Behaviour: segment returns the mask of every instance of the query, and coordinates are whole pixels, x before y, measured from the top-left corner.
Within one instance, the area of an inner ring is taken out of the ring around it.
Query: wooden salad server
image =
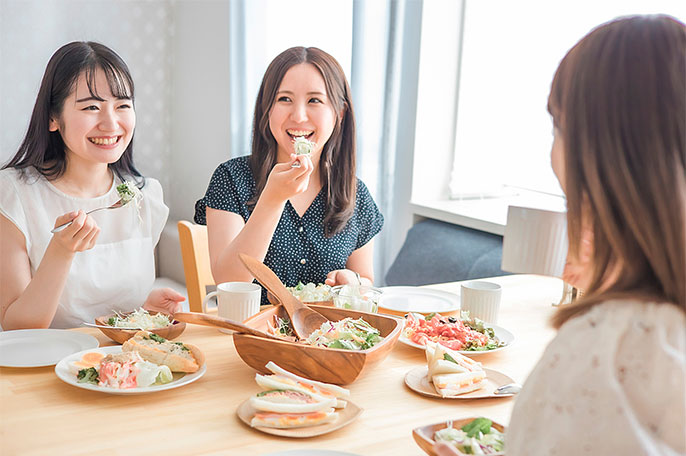
[[[239,257],[247,269],[256,279],[261,284],[281,303],[291,319],[293,329],[298,338],[305,339],[315,331],[321,328],[322,324],[330,321],[319,313],[304,305],[301,301],[291,294],[275,273],[260,261],[247,255],[240,253]]]
[[[181,322],[230,329],[240,333],[244,333],[253,335],[259,337],[280,340],[284,340],[275,336],[250,327],[232,320],[217,316],[203,313],[189,312],[179,312],[174,314],[174,319]]]

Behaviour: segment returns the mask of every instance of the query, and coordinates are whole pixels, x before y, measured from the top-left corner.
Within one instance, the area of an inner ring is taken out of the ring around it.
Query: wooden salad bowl
[[[98,328],[108,337],[117,343],[122,344],[135,335],[139,330],[122,329],[114,327],[109,327],[107,328]],[[173,339],[182,334],[186,327],[186,323],[174,320],[171,325],[163,328],[148,330],[151,332],[156,334],[165,339]],[[109,326],[107,323],[110,317],[114,317],[114,314],[111,314],[95,318],[95,323],[104,326]],[[156,314],[159,312],[150,312],[151,316]],[[126,313],[121,314],[126,316]]]
[[[371,366],[383,360],[390,352],[398,341],[403,325],[402,320],[388,316],[325,306],[309,306],[331,321],[338,321],[347,317],[362,318],[380,331],[383,340],[370,349],[358,351],[311,346],[296,342],[260,338],[252,335],[237,333],[233,335],[236,350],[243,361],[261,373],[270,374],[265,365],[270,361],[291,372],[318,381],[337,384],[350,384]],[[269,308],[246,320],[243,324],[267,332],[267,321],[272,321],[274,316],[286,317],[285,309],[280,305]]]
[[[438,456],[433,446],[437,443],[433,439],[436,432],[447,427],[448,423],[443,422],[416,428],[412,431],[413,437],[416,442],[422,449],[426,453],[431,456]],[[468,418],[458,419],[452,421],[452,427],[458,429],[462,428],[465,425],[479,417],[472,417]],[[504,434],[506,427],[502,425],[493,421],[491,426]],[[502,452],[492,453],[494,456],[506,454]],[[455,448],[458,455],[463,455],[464,453]]]

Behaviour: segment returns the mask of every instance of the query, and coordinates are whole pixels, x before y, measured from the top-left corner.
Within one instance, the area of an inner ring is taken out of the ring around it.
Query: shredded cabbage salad
[[[310,345],[352,350],[364,350],[372,347],[379,342],[383,340],[378,329],[377,329],[361,318],[355,320],[349,317],[336,322],[330,321],[323,323],[320,329],[312,333],[304,342]]]
[[[168,316],[160,313],[152,315],[142,308],[140,308],[127,315],[123,315],[115,311],[115,316],[108,318],[108,325],[115,327],[130,328],[137,328],[145,330],[164,328],[172,324]]]
[[[452,444],[460,451],[465,454],[476,454],[485,455],[499,453],[504,451],[504,434],[492,426],[492,421],[485,418],[477,418],[459,429],[453,428],[450,424],[447,428],[437,431],[434,436],[435,441],[443,441]]]
[[[373,313],[378,312],[378,303],[381,293],[381,291],[373,287],[362,285],[356,285],[347,284],[338,286],[332,289],[333,298],[335,307]]]
[[[306,284],[300,282],[294,287],[287,287],[290,292],[302,302],[315,302],[328,301],[332,299],[331,294],[331,286],[324,284],[316,284],[311,282]]]

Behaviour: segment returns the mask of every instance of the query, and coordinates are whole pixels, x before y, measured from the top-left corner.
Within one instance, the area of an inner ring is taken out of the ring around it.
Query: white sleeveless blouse
[[[59,299],[59,306],[50,328],[67,328],[79,326],[82,321],[92,322],[95,317],[118,311],[130,311],[142,306],[150,291],[155,277],[154,250],[167,219],[169,210],[163,201],[162,189],[158,180],[147,178],[139,211],[133,203],[115,210],[99,211],[91,215],[102,230],[93,249],[77,253],[74,257],[65,287]],[[33,169],[24,172],[14,169],[0,170],[0,213],[17,226],[24,235],[32,272],[34,276],[52,237],[51,231],[58,216],[79,209],[86,211],[113,204],[119,199],[116,186],[122,182],[115,177],[111,188],[104,196],[88,199],[72,197],[62,192]]]

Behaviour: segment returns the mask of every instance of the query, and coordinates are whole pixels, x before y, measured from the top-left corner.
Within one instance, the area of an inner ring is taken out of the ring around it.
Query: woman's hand
[[[266,184],[261,197],[267,198],[274,201],[283,202],[295,195],[303,192],[308,189],[309,179],[314,169],[314,166],[310,157],[306,155],[297,156],[291,153],[291,161],[286,163],[277,163],[269,174]],[[301,166],[295,168],[291,166],[296,161],[300,162]]]
[[[83,210],[68,213],[58,217],[54,226],[56,227],[71,221],[71,225],[58,232],[53,235],[52,242],[54,242],[68,252],[72,253],[84,251],[93,248],[100,232],[100,229],[93,218],[86,214]]]
[[[334,270],[328,273],[324,283],[330,286],[334,286],[348,284],[360,285],[362,284],[361,280],[357,274],[353,271],[349,269],[341,269],[337,270]]]
[[[160,288],[158,289],[153,289],[148,296],[143,306],[144,309],[150,311],[163,313],[168,315],[172,315],[177,312],[181,311],[182,307],[182,303],[187,298],[170,288]]]

